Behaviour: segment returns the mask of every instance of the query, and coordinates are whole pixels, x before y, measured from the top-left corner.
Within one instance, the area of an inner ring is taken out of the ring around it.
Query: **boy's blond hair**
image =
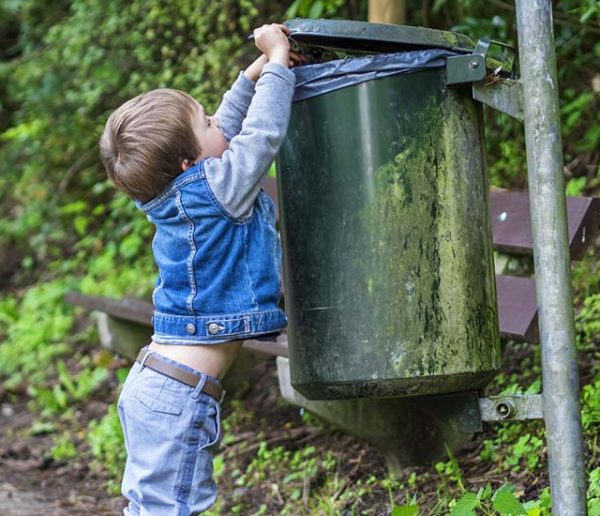
[[[182,91],[171,89],[156,89],[133,98],[125,103],[112,113],[107,122],[100,140],[101,158],[110,179],[116,187],[131,197],[142,202],[147,202],[158,194],[177,176],[182,172],[181,166],[183,159],[193,163],[201,153],[200,144],[192,126],[192,118],[197,108],[197,104],[191,96]]]

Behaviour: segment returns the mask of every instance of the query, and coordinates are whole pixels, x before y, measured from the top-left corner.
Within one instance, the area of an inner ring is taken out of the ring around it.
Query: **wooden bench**
[[[500,333],[502,338],[517,341],[538,342],[539,336],[537,325],[537,308],[535,282],[531,277],[527,277],[504,274],[497,271],[496,279]],[[490,214],[493,236],[493,246],[497,252],[512,256],[531,257],[533,252],[528,194],[523,192],[494,191],[490,192]],[[572,261],[581,259],[600,228],[600,198],[567,197],[567,205],[570,249]],[[150,302],[132,298],[114,299],[71,292],[66,295],[66,302],[106,314],[115,320],[150,328],[153,308]],[[287,339],[283,335],[276,343],[253,341],[249,341],[245,344],[246,348],[271,354],[287,356]],[[265,189],[277,203],[277,188],[275,179],[269,178],[265,183]]]

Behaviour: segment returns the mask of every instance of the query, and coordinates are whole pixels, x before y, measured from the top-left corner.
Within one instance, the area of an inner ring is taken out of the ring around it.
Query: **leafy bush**
[[[11,216],[12,222],[2,228],[7,235],[28,243],[26,252],[34,263],[61,261],[75,249],[84,250],[87,257],[108,241],[115,241],[123,258],[130,263],[137,257],[148,258],[149,230],[134,222],[142,216],[133,216],[134,207],[123,208],[124,201],[114,197],[112,189],[108,187],[98,158],[97,141],[108,114],[125,100],[145,90],[160,87],[170,87],[182,89],[199,98],[209,111],[215,108],[222,93],[256,51],[244,38],[252,28],[277,13],[278,6],[270,2],[231,1],[216,3],[205,0],[136,0],[132,2],[85,0],[54,2],[50,24],[45,20],[44,31],[36,31],[33,12],[46,12],[50,7],[39,0],[29,0],[23,12],[3,14],[20,20],[25,35],[19,42],[20,55],[4,63],[2,71],[11,79],[1,102],[18,107],[11,112],[12,125],[0,134],[0,193],[2,215]]]
[[[119,486],[125,462],[126,455],[122,430],[120,424],[116,405],[109,405],[107,413],[100,421],[90,421],[87,436],[87,440],[90,446],[92,455],[101,466],[103,468],[108,471],[111,476],[108,487],[111,494],[117,494],[119,490]]]
[[[92,392],[97,389],[99,385],[107,379],[108,373],[106,369],[102,368],[93,368],[85,367],[82,371],[75,375],[71,375],[63,361],[59,360],[56,365],[58,376],[57,380],[51,388],[35,385],[30,385],[28,391],[42,415],[51,414],[60,414],[65,412],[79,402],[87,400]]]
[[[63,304],[62,299],[69,287],[68,283],[58,280],[33,287],[26,291],[22,299],[8,298],[0,303],[0,335],[3,335],[3,341],[0,347],[0,373],[10,377],[10,383],[18,383],[26,378],[31,384],[46,377],[49,369],[55,358],[69,352],[70,348],[68,342],[73,322],[72,310]]]

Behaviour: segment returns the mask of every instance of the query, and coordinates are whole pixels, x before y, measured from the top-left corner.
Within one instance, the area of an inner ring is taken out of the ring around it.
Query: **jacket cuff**
[[[288,83],[290,86],[294,87],[296,80],[295,74],[289,69],[277,63],[268,63],[264,65],[261,73],[261,77],[266,74],[273,74],[279,77]]]
[[[249,93],[253,95],[255,87],[255,82],[249,79],[248,79],[241,70],[236,80],[233,84],[231,89],[239,91],[241,93]]]

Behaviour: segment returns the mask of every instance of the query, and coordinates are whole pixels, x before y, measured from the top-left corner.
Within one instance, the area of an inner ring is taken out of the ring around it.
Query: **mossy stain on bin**
[[[445,172],[443,158],[438,156],[432,143],[442,138],[439,110],[434,106],[423,109],[412,116],[410,138],[405,139],[406,148],[375,172],[375,195],[362,215],[363,231],[385,243],[369,280],[374,286],[376,310],[385,330],[384,340],[393,343],[396,353],[389,345],[387,350],[393,358],[387,368],[397,377],[411,377],[435,374],[438,369],[431,356],[423,353],[423,348],[440,340],[443,314],[439,309],[440,286],[439,271],[441,265],[437,242],[439,203],[437,186]],[[405,126],[401,131],[408,132]]]

